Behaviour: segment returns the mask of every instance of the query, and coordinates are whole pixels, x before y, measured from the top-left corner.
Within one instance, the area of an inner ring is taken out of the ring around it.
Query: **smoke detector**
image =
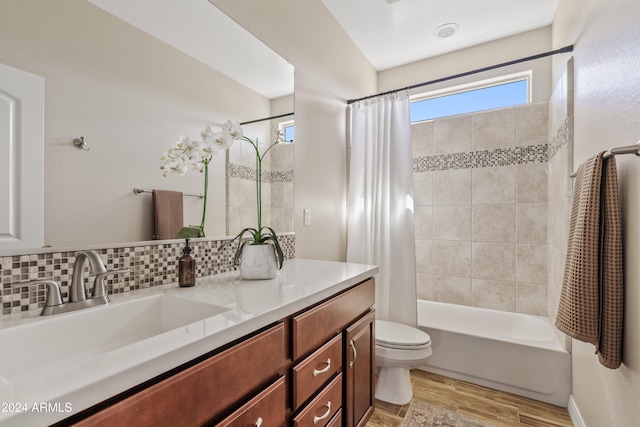
[[[454,23],[448,23],[441,25],[436,28],[433,33],[436,38],[447,38],[453,36],[460,28],[458,24]]]

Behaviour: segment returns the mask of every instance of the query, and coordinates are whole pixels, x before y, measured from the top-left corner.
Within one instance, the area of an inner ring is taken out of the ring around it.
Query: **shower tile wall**
[[[547,314],[551,320],[555,321],[563,280],[565,258],[567,251],[572,200],[572,192],[573,180],[570,176],[573,170],[573,59],[570,59],[553,92],[549,104],[549,127],[550,135],[549,158],[549,183],[548,187],[549,199],[549,224],[548,283],[549,289]],[[567,350],[571,350],[571,339],[556,330]]]
[[[277,233],[294,231],[294,211],[293,207],[294,193],[294,144],[279,144],[271,149],[264,158],[262,168],[262,221],[263,225],[272,227]],[[255,151],[251,145],[247,143],[233,145],[229,150],[228,173],[227,228],[227,234],[234,235],[247,227],[255,227],[257,223],[256,188],[255,180],[256,170]],[[260,149],[262,154],[267,147],[261,144]]]
[[[546,102],[444,118],[412,124],[418,298],[508,311],[542,315],[547,314],[547,174],[548,106]]]

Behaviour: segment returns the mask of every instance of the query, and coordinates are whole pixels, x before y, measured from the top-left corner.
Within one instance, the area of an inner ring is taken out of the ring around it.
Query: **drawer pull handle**
[[[256,427],[261,427],[262,423],[263,423],[263,419],[260,417],[259,417],[254,424],[255,426]]]
[[[353,367],[357,359],[357,353],[355,345],[353,340],[350,340],[349,344],[351,347],[353,351],[354,356],[353,360],[349,362],[349,367]]]
[[[317,422],[326,418],[330,415],[331,411],[331,401],[328,401],[326,407],[327,405],[327,411],[322,415],[318,417],[319,416],[314,416],[313,423],[314,424],[318,423]]]
[[[326,367],[322,369],[318,370],[319,369],[314,369],[313,374],[314,378],[315,377],[320,374],[325,373],[330,369],[331,364],[331,360],[329,357],[326,362]]]

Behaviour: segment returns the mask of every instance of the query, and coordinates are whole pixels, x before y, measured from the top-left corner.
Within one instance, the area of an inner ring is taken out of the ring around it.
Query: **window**
[[[530,98],[530,88],[531,72],[526,72],[449,88],[420,94],[412,97],[410,111],[412,123],[427,120],[448,116],[522,104],[529,102]]]
[[[278,125],[278,129],[281,133],[283,137],[283,142],[288,143],[293,143],[294,141],[295,125],[293,120],[289,121],[281,122]]]

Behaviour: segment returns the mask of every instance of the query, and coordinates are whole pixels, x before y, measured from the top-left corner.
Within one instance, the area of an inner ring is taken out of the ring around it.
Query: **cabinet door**
[[[371,310],[364,316],[345,330],[346,355],[344,364],[346,387],[345,397],[346,401],[344,406],[346,427],[353,427],[364,426],[373,412],[375,395],[374,388],[375,362],[375,337],[374,330],[375,310]]]

